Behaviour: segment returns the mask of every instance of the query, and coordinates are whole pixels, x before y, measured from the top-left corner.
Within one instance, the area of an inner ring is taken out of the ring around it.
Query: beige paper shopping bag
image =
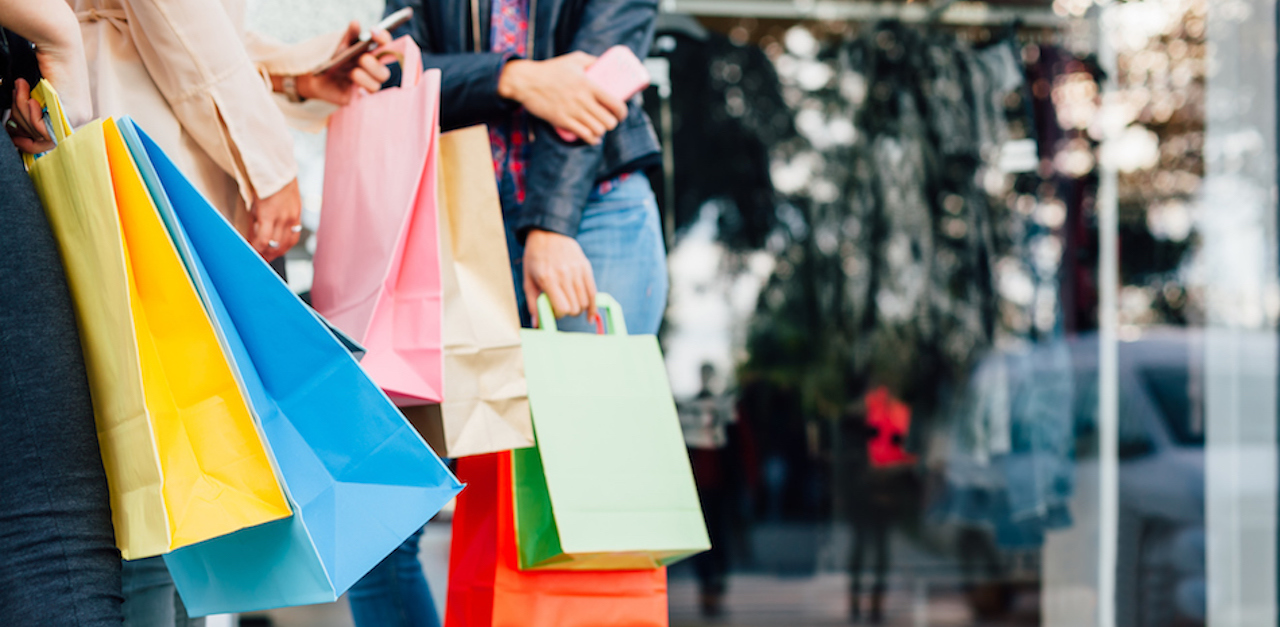
[[[460,457],[532,446],[534,442],[526,389],[518,312],[487,131],[482,125],[443,134],[440,139],[439,225],[444,306],[444,400],[441,405],[405,408],[405,414],[442,456]]]

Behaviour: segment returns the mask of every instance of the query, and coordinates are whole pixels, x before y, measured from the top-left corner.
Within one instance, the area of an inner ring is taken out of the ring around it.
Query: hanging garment
[[[713,200],[725,200],[719,220],[719,239],[734,248],[759,248],[776,224],[777,198],[771,181],[769,150],[795,135],[793,118],[784,101],[773,64],[758,46],[735,44],[722,34],[708,32],[703,39],[682,31],[658,30],[651,56],[666,59],[670,62],[670,116],[663,114],[663,98],[652,87],[644,98],[645,108],[672,153],[674,191],[665,190],[665,177],[651,175],[664,216],[671,213],[678,233],[697,221],[705,204]],[[668,196],[674,199],[675,207],[665,206]]]

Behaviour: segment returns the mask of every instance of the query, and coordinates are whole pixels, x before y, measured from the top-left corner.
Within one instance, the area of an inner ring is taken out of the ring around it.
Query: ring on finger
[[[269,240],[267,245],[271,248],[278,248],[280,247],[280,243],[278,241],[274,240]]]
[[[296,224],[291,227],[290,226],[290,231],[294,233],[299,233],[303,230],[303,226],[300,224]]]

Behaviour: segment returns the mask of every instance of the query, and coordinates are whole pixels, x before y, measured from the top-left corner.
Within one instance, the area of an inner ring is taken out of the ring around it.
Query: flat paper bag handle
[[[597,293],[596,300],[597,308],[602,311],[607,325],[607,334],[614,335],[628,335],[624,316],[621,305],[608,293]],[[548,296],[544,293],[538,297],[537,305],[538,309],[539,329],[557,331],[555,315]]]
[[[388,56],[392,56],[400,62],[401,68],[401,77],[400,88],[406,88],[418,87],[422,80],[423,69],[420,49],[410,36],[404,35],[371,52],[379,61]],[[373,94],[367,94],[360,86],[352,85],[349,92],[352,96],[351,101],[354,102]]]
[[[415,41],[410,36],[406,35],[398,38],[372,53],[380,60],[386,56],[393,56],[401,63],[401,87],[416,87],[421,83],[423,71],[421,52]]]
[[[66,117],[56,89],[45,79],[41,79],[31,93],[31,97],[44,108],[47,118],[47,126],[52,135],[55,145],[59,144],[72,134],[72,129]],[[23,154],[23,160],[28,170],[32,167],[36,159],[35,155]]]

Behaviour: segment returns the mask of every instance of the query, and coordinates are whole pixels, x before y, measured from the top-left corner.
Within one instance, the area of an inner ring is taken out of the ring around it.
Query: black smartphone
[[[314,71],[314,75],[324,74],[353,60],[361,55],[374,49],[378,45],[370,40],[370,36],[367,32],[357,41],[347,48],[339,52],[322,66]],[[381,30],[390,31],[408,22],[412,17],[414,10],[410,7],[406,7],[389,15],[370,30]]]

